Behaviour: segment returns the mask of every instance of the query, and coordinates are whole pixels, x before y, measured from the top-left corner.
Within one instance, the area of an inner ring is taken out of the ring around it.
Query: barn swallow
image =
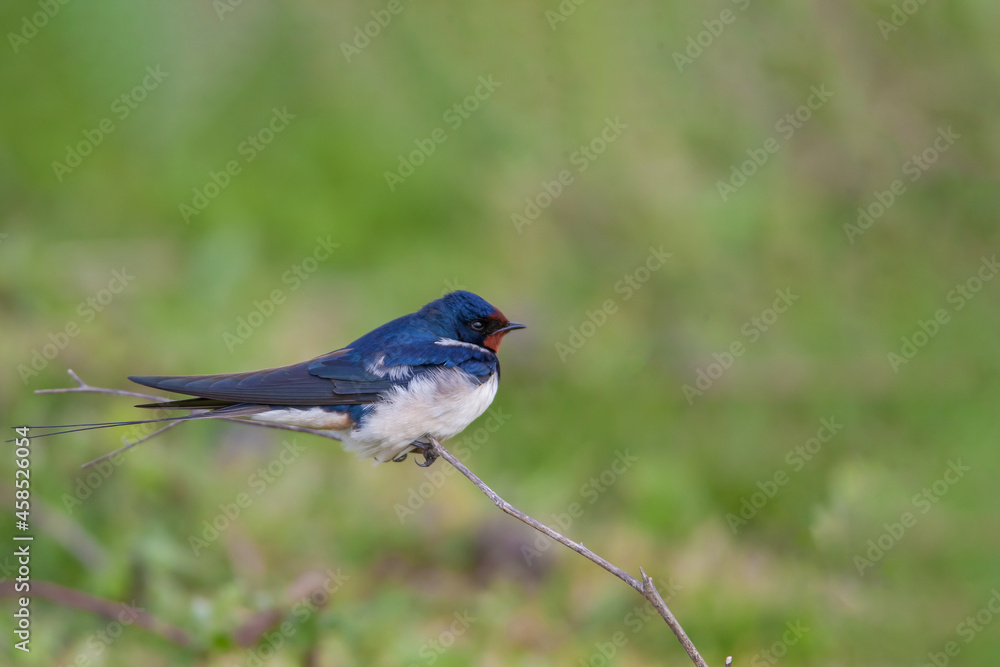
[[[509,321],[502,312],[480,297],[467,291],[455,291],[369,332],[346,347],[300,363],[257,371],[229,374],[176,376],[129,376],[132,381],[145,386],[194,397],[135,406],[142,408],[198,410],[182,417],[74,426],[95,428],[148,422],[227,417],[330,431],[341,440],[345,449],[377,463],[404,460],[410,451],[423,454],[425,467],[434,461],[431,440],[445,441],[461,432],[489,407],[498,389],[500,370],[497,353],[504,335],[525,325]]]

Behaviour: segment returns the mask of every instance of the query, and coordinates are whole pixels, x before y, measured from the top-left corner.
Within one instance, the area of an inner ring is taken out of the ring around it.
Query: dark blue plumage
[[[246,373],[198,376],[137,376],[129,378],[140,384],[196,397],[139,407],[206,408],[232,416],[336,431],[347,448],[380,461],[398,458],[410,450],[427,444],[430,438],[442,440],[457,434],[482,413],[493,399],[499,378],[498,348],[505,333],[524,326],[509,322],[501,312],[479,296],[458,290],[428,304],[416,312],[390,321],[354,341],[349,346],[314,359],[284,367]]]

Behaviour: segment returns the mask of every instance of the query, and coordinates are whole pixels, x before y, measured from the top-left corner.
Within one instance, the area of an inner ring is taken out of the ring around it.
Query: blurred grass
[[[243,4],[220,19],[209,3],[69,3],[0,66],[0,313],[3,335],[0,400],[9,425],[131,419],[131,400],[96,396],[34,396],[33,389],[68,386],[67,367],[94,385],[127,388],[125,375],[230,372],[291,363],[329,350],[456,287],[474,290],[529,327],[503,345],[504,382],[495,404],[510,418],[475,451],[470,466],[517,506],[546,521],[580,501],[586,511],[565,531],[631,572],[646,570],[681,587],[670,604],[710,663],[763,664],[791,621],[810,628],[780,662],[801,665],[923,664],[949,641],[959,641],[961,664],[991,664],[1000,642],[991,625],[966,644],[956,626],[985,606],[997,585],[996,443],[998,286],[990,282],[958,312],[946,295],[997,251],[999,10],[988,2],[927,3],[885,40],[876,24],[894,11],[885,1],[836,4],[582,5],[552,31],[544,13],[559,5],[410,3],[348,64],[340,46],[384,4]],[[638,597],[584,561],[553,547],[527,568],[518,547],[525,538],[467,483],[452,475],[403,523],[396,508],[428,478],[412,464],[369,467],[320,439],[298,437],[304,453],[257,496],[247,478],[279,455],[281,433],[208,423],[185,425],[131,452],[81,505],[65,505],[84,476],[78,466],[118,445],[113,433],[85,433],[33,445],[34,577],[139,606],[194,635],[202,650],[184,650],[132,626],[109,646],[91,640],[109,621],[36,599],[31,655],[12,649],[10,632],[0,634],[5,655],[21,664],[71,664],[81,654],[101,665],[253,664],[226,636],[254,611],[272,607],[303,572],[341,568],[350,579],[266,663],[295,665],[312,646],[321,665],[601,664],[600,646],[622,630],[628,639],[609,664],[685,664],[683,653],[659,622],[634,625]],[[862,577],[852,562],[957,458],[972,468]],[[853,244],[843,228],[949,125],[962,136]],[[821,84],[834,95],[726,202],[716,186]],[[157,64],[170,74],[60,183],[51,166]],[[296,116],[188,225],[177,211],[281,108]],[[436,127],[447,127],[447,140],[392,193],[383,176]],[[255,501],[197,558],[188,539],[244,491]],[[952,319],[896,374],[885,359],[941,307]],[[737,339],[747,351],[690,406],[681,390]],[[510,219],[565,168],[576,179],[520,234]],[[789,482],[734,535],[725,519],[781,469]],[[737,18],[681,73],[673,57],[727,7]],[[795,473],[784,458],[832,415],[845,428]],[[286,300],[232,352],[222,338],[277,288]],[[802,297],[754,343],[740,331],[786,287]],[[72,320],[81,330],[39,374],[22,382],[18,369]],[[584,172],[575,171],[571,154],[598,136],[608,117],[629,126]],[[502,85],[452,131],[441,116],[490,74]],[[556,350],[608,298],[619,310],[563,363]],[[640,460],[591,504],[583,486],[626,448]],[[673,255],[627,302],[614,286],[661,246]],[[123,268],[136,278],[90,321],[78,309]],[[297,289],[282,277],[312,254],[319,237],[340,245]],[[39,5],[17,1],[0,8],[4,32],[18,32]],[[441,654],[429,647],[465,610],[478,619]],[[0,488],[12,499],[13,460],[2,458]]]

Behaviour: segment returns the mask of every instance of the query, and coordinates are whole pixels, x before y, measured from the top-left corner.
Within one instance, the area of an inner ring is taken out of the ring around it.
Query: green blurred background
[[[16,2],[1,7],[0,91],[0,312],[2,327],[0,397],[6,426],[134,419],[130,397],[32,394],[38,389],[70,386],[69,367],[92,385],[130,390],[127,374],[217,373],[282,365],[327,352],[455,287],[475,291],[530,328],[506,339],[497,408],[457,439],[469,465],[508,500],[629,570],[673,585],[670,605],[711,665],[733,653],[737,665],[991,665],[999,651],[1000,501],[996,498],[999,285],[989,260],[997,250],[1000,72],[999,7],[991,2],[635,3],[447,3]],[[35,598],[31,654],[14,650],[11,631],[0,633],[5,660],[32,665],[613,665],[688,664],[676,640],[623,584],[562,547],[538,543],[442,461],[426,472],[409,462],[370,467],[321,437],[299,436],[288,450],[283,432],[224,423],[197,423],[170,430],[91,477],[79,465],[119,446],[122,433],[95,430],[32,445],[33,578],[138,607],[192,636],[186,648],[143,629]],[[4,544],[12,544],[14,462],[12,452],[0,459]],[[190,540],[240,498],[252,502],[196,555]],[[324,606],[303,613],[302,591],[328,571],[342,575]],[[270,609],[272,642],[241,647],[233,631]],[[823,419],[843,426],[824,443],[814,440]],[[797,298],[771,313],[778,289]],[[259,467],[278,472],[261,489]],[[5,599],[5,629],[16,606]]]

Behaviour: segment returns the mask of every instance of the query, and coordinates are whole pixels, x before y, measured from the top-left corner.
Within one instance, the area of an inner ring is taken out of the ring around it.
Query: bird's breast
[[[485,411],[495,396],[499,384],[496,372],[483,380],[458,368],[439,368],[414,377],[407,385],[395,388],[380,402],[374,405],[361,427],[356,431],[356,435],[365,439],[402,439],[410,441],[433,437],[442,441],[458,434]]]

